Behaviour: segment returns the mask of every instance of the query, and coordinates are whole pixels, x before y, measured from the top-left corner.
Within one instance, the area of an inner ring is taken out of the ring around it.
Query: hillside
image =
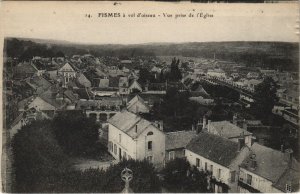
[[[216,59],[234,61],[240,63],[244,63],[249,66],[256,65],[285,70],[298,71],[299,55],[299,46],[297,43],[277,42],[201,42],[179,43],[156,43],[127,45],[117,45],[111,44],[107,45],[90,45],[70,43],[70,42],[33,39],[27,39],[7,38],[5,41],[5,46],[4,53],[9,57],[17,57],[24,61],[35,55],[50,57],[61,55],[61,51],[64,55],[71,56],[77,54],[85,54],[89,53],[95,56],[125,56],[129,57],[142,56],[175,56],[196,57],[213,58],[215,53]]]

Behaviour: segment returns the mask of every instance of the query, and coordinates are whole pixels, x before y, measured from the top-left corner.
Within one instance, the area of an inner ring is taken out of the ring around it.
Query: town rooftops
[[[229,166],[234,159],[238,156],[239,152],[239,147],[238,143],[216,135],[204,132],[200,132],[197,136],[190,141],[186,147],[186,149],[191,151],[209,160],[219,164],[225,167],[229,167]]]
[[[126,110],[123,110],[115,115],[111,118],[109,119],[109,123],[125,133],[129,136],[133,138],[136,138],[147,129],[159,130],[148,121],[137,115]]]
[[[280,151],[261,145],[257,143],[254,143],[251,148],[251,150],[252,154],[251,154],[244,160],[240,166],[240,167],[245,169],[251,172],[272,182],[272,183],[276,183],[281,177],[289,168],[290,163],[290,159],[288,155],[288,153],[284,153]],[[250,158],[254,153],[255,155],[255,159],[256,163],[255,168],[251,168],[251,158]],[[292,158],[292,162],[296,162],[296,160]],[[278,186],[280,186],[281,182],[278,182]]]
[[[166,138],[166,142],[165,144],[166,148],[164,149],[168,150],[172,150],[176,149],[185,148],[190,141],[196,136],[196,131],[191,131],[191,130],[189,131],[181,131],[171,132],[165,133]]]
[[[252,133],[248,132],[248,131],[237,126],[233,124],[228,121],[219,121],[215,122],[211,122],[210,124],[216,131],[218,135],[223,137],[226,138],[233,138],[241,136],[241,135],[246,136],[252,135]],[[211,131],[210,125],[208,130],[211,132],[210,129]]]
[[[142,98],[138,95],[137,95],[129,101],[127,107],[128,109],[134,105],[134,104],[138,103],[138,102],[142,104],[150,109],[148,105],[146,103],[143,98]]]

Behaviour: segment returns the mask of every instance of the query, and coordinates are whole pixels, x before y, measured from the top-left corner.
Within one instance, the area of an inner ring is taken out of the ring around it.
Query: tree
[[[168,77],[170,81],[180,81],[182,78],[181,71],[180,71],[178,66],[180,61],[179,62],[179,58],[177,61],[175,57],[172,61],[171,65],[171,69],[170,73]]]
[[[151,82],[154,80],[154,76],[145,68],[141,68],[140,70],[140,74],[138,82],[142,84],[146,84],[148,81]]]
[[[24,192],[28,193],[39,192],[53,192],[53,186],[57,180],[59,175],[67,169],[69,165],[68,159],[63,152],[52,133],[50,121],[36,121],[29,125],[22,127],[20,131],[13,137],[12,142],[12,146],[14,159],[13,168],[15,169],[16,185],[15,192]]]
[[[276,95],[277,89],[278,87],[274,80],[270,77],[266,77],[263,81],[263,82],[259,84],[255,87],[255,91],[253,95],[254,98],[254,102],[252,106],[252,110],[256,116],[257,115],[259,118],[263,118],[268,115],[272,113],[272,110],[274,106],[278,101],[278,97]]]
[[[82,112],[78,111],[63,111],[58,113],[58,114],[54,119],[52,125],[53,130],[56,137],[59,143],[62,147],[66,153],[73,155],[82,156],[88,156],[92,155],[97,154],[97,141],[99,136],[98,131],[99,127],[92,118],[87,118]]]
[[[208,192],[207,187],[207,178],[204,172],[200,172],[197,168],[191,166],[189,162],[184,158],[176,158],[176,159],[169,161],[166,165],[162,172],[165,176],[164,181],[163,183],[166,188],[172,192],[195,192],[193,193],[200,192]]]

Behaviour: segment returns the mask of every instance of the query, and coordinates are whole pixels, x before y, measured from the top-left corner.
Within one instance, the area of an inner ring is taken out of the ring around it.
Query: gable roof
[[[150,110],[149,106],[148,106],[142,98],[138,95],[137,95],[129,101],[127,107],[128,109],[134,105],[138,103],[141,103],[142,104]]]
[[[180,148],[185,148],[190,141],[196,136],[196,131],[175,131],[177,132],[173,132],[165,133],[166,137],[165,148],[167,150],[179,149]]]
[[[67,63],[64,64],[59,70],[59,72],[68,71],[72,72],[76,70],[75,69],[71,64],[67,62]]]
[[[280,151],[258,144],[259,143],[254,143],[251,147],[251,152],[250,156],[245,159],[240,166],[241,167],[249,171],[274,183],[278,181],[278,180],[281,176],[286,171],[289,166],[289,159],[286,154]],[[255,154],[256,165],[257,164],[255,169],[251,169],[250,166],[250,162],[251,158],[249,157],[253,154]]]
[[[115,115],[111,118],[110,118],[108,122],[112,125],[114,126],[128,135],[133,138],[136,138],[146,130],[146,129],[159,130],[148,121],[135,114],[132,113],[126,110],[123,110]],[[137,132],[135,131],[137,128]]]
[[[210,125],[214,127],[214,128],[220,136],[227,138],[239,137],[242,133],[245,136],[253,134],[246,130],[239,127],[233,124],[228,121],[218,121],[216,122],[211,122]]]
[[[205,158],[221,165],[227,167],[231,164],[231,161],[237,157],[239,153],[239,148],[238,143],[216,135],[204,132],[200,132],[196,137],[192,139],[188,145],[187,144],[186,149],[191,151]]]

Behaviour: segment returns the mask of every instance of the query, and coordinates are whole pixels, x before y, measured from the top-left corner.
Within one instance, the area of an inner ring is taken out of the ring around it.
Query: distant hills
[[[33,56],[54,57],[63,55],[71,56],[77,54],[79,55],[88,53],[98,57],[103,56],[129,57],[144,56],[177,56],[194,57],[213,58],[215,53],[216,59],[232,61],[239,63],[243,63],[249,66],[262,66],[277,69],[298,71],[299,61],[299,43],[277,42],[199,42],[177,43],[160,43],[138,44],[129,45],[113,44],[96,45],[78,44],[65,41],[45,40],[40,39],[6,38],[4,46],[4,53],[10,57],[17,57],[21,60],[27,60]]]

